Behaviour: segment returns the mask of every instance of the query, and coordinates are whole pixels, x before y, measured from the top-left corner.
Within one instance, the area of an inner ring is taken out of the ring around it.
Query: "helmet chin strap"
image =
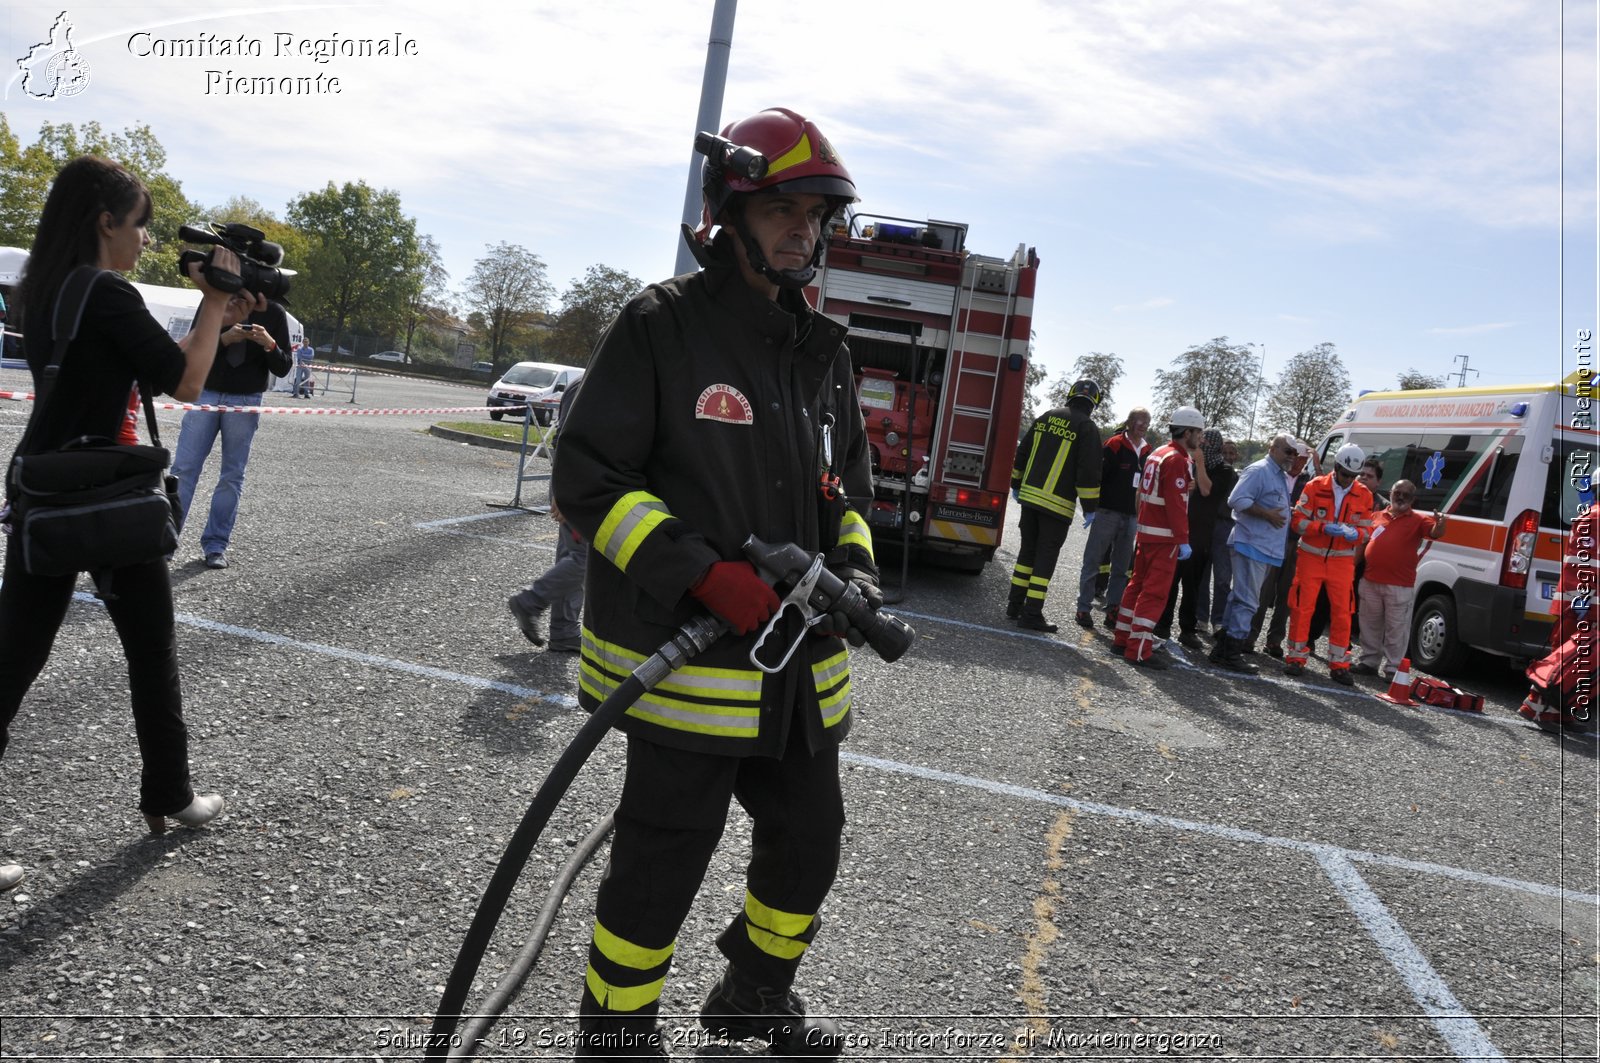
[[[783,288],[802,289],[814,278],[823,249],[820,237],[814,248],[810,263],[803,267],[790,270],[776,270],[766,261],[764,252],[746,226],[741,212],[733,216],[733,225],[743,244],[751,267],[762,276]]]

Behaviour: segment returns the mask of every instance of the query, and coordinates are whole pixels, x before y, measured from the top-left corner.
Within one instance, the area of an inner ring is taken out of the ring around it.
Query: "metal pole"
[[[1260,391],[1264,382],[1265,365],[1267,354],[1267,346],[1264,342],[1258,345],[1253,343],[1248,344],[1253,347],[1260,346],[1262,354],[1260,367],[1258,375],[1258,383],[1253,400],[1250,426],[1247,436],[1247,441],[1252,444],[1256,442],[1254,432],[1258,411]]]
[[[721,127],[720,118],[737,0],[716,0],[707,52],[700,102],[695,131],[718,132]],[[701,158],[692,148],[682,218],[683,222],[693,228],[698,227],[702,213],[702,192],[700,186]],[[675,274],[693,272],[697,267],[694,257],[679,235],[675,232],[677,247]]]

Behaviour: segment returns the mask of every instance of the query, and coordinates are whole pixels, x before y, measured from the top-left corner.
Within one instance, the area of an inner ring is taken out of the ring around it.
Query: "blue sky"
[[[724,120],[777,103],[814,117],[844,156],[871,212],[968,222],[970,249],[999,256],[1026,242],[1040,253],[1036,356],[1055,378],[1087,351],[1117,352],[1128,365],[1117,406],[1148,400],[1155,373],[1186,348],[1217,336],[1264,345],[1269,379],[1294,352],[1334,342],[1357,388],[1390,386],[1408,366],[1441,376],[1470,363],[1469,385],[1551,379],[1570,367],[1573,331],[1596,325],[1596,2],[1573,2],[1558,1],[1304,0],[1276,4],[1227,0],[999,0],[980,7],[871,0],[794,5],[744,0],[734,27]],[[12,0],[0,16],[5,115],[25,142],[45,120],[152,126],[187,194],[207,204],[246,194],[280,213],[296,193],[355,178],[398,191],[460,285],[487,244],[506,239],[541,255],[558,290],[599,261],[652,281],[671,272],[712,9],[712,0],[457,6],[419,3],[262,5],[214,17],[164,3],[67,6],[90,82],[72,98],[30,99],[21,89],[14,62],[47,36],[62,4]],[[401,36],[416,41],[416,54],[389,59],[273,57],[279,34],[314,40]],[[340,94],[265,97],[207,92],[207,69],[248,76],[333,75]],[[141,55],[150,40],[198,41],[203,34],[261,40],[262,57]]]

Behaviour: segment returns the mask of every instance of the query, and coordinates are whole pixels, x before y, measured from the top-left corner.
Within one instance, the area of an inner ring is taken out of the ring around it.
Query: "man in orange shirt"
[[[1326,586],[1330,609],[1328,660],[1331,678],[1342,685],[1351,686],[1349,650],[1352,613],[1355,602],[1355,563],[1357,548],[1371,535],[1373,500],[1370,490],[1357,479],[1366,455],[1358,445],[1348,442],[1336,453],[1333,471],[1309,481],[1294,508],[1290,526],[1300,535],[1294,582],[1290,592],[1291,617],[1288,642],[1285,647],[1285,675],[1301,676],[1309,655],[1308,635],[1319,592]]]
[[[1371,539],[1364,545],[1364,575],[1359,584],[1359,604],[1362,629],[1360,659],[1352,668],[1353,674],[1380,675],[1380,650],[1382,676],[1390,679],[1405,654],[1409,640],[1417,569],[1422,539],[1436,540],[1446,532],[1445,514],[1423,515],[1414,510],[1416,484],[1402,478],[1392,486],[1388,506],[1374,515]]]

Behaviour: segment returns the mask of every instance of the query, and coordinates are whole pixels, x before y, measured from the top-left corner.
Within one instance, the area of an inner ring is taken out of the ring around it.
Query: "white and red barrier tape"
[[[496,406],[424,408],[370,408],[358,409],[315,407],[235,406],[181,403],[154,403],[156,409],[171,410],[233,413],[260,413],[341,416],[471,413],[491,411],[511,412],[514,407]],[[30,392],[0,391],[0,398],[31,402],[36,396]]]

